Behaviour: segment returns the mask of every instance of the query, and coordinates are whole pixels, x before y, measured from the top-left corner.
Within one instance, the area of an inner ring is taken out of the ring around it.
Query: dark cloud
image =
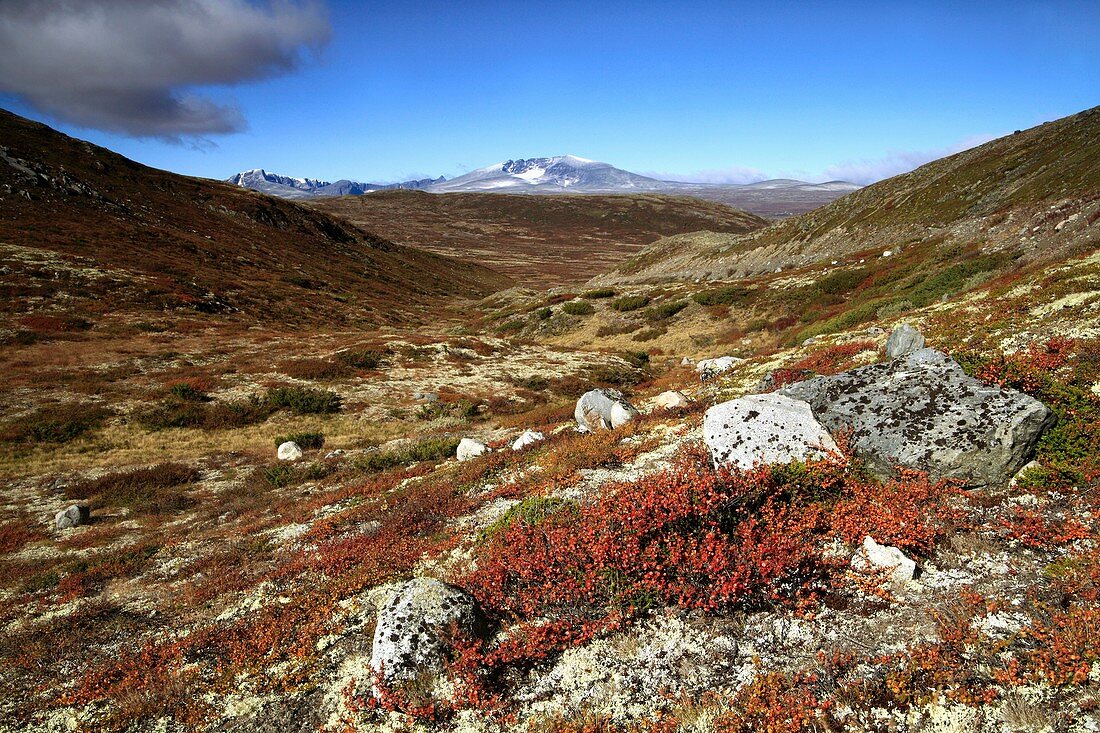
[[[332,35],[326,9],[319,0],[254,2],[247,0],[0,0],[0,90],[15,96],[46,113],[73,124],[134,136],[178,140],[241,131],[247,123],[236,104],[220,103],[194,90],[204,87],[237,85],[294,71],[306,50],[318,50]]]

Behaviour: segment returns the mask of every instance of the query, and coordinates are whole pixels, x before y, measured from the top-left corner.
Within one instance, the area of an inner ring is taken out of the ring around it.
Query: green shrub
[[[185,401],[173,396],[156,405],[136,414],[136,421],[147,429],[156,431],[174,428],[195,428],[209,430],[239,428],[263,422],[277,409],[266,400],[253,396],[245,400],[204,402]]]
[[[276,438],[274,442],[277,447],[286,442],[294,442],[301,448],[305,450],[314,449],[319,449],[324,446],[325,440],[323,433],[317,432],[300,432],[283,436]]]
[[[206,394],[188,383],[183,382],[174,384],[169,387],[169,391],[170,395],[182,401],[191,402],[204,402],[210,399]]]
[[[431,460],[438,460],[453,455],[460,440],[453,438],[429,438],[407,446],[389,451],[368,453],[355,460],[355,466],[362,470],[370,472],[377,472],[403,465]]]
[[[576,511],[577,502],[567,499],[537,495],[533,495],[526,498],[522,501],[508,509],[505,514],[483,529],[477,536],[478,542],[484,542],[496,536],[516,524],[521,523],[531,526],[536,526],[553,514],[563,511]]]
[[[338,412],[341,408],[342,402],[340,395],[330,390],[296,387],[278,387],[268,389],[266,395],[266,402],[271,406],[277,409],[282,408],[288,409],[296,414],[329,414]]]
[[[545,320],[549,319],[552,315],[553,310],[549,307],[544,307],[536,310],[534,313],[535,318],[539,320]]]
[[[646,312],[646,318],[650,321],[656,321],[665,320],[674,316],[686,308],[689,304],[685,301],[682,300],[678,301],[669,301],[650,308]]]
[[[742,305],[750,301],[756,294],[756,290],[743,286],[729,286],[725,287],[697,292],[692,295],[692,299],[697,303],[704,306],[731,305]]]
[[[97,405],[77,404],[65,404],[42,408],[26,416],[9,421],[0,430],[0,439],[8,442],[23,443],[67,443],[102,425],[104,421],[111,413],[106,409]]]
[[[384,353],[377,350],[362,349],[360,350],[350,350],[341,352],[338,356],[344,363],[351,367],[358,369],[372,370],[378,368],[381,364],[384,358]]]
[[[636,368],[643,369],[649,366],[650,360],[649,352],[643,351],[626,352],[623,357],[626,361]]]
[[[582,297],[589,299],[604,299],[613,297],[618,293],[612,288],[598,288],[596,289],[590,290],[584,293]]]
[[[89,500],[93,506],[104,506],[121,507],[152,514],[162,514],[180,510],[193,505],[194,501],[180,487],[197,481],[201,475],[199,470],[186,464],[169,462],[131,471],[112,473],[94,480],[84,481],[71,485],[64,490],[69,499]]]
[[[589,315],[594,313],[595,309],[591,304],[584,301],[571,301],[563,304],[561,308],[563,312],[569,315],[578,316]]]
[[[651,301],[650,297],[643,295],[628,295],[617,299],[611,303],[611,307],[615,310],[621,312],[626,312],[636,310],[647,306]]]
[[[834,271],[817,280],[814,286],[817,290],[831,295],[835,295],[849,292],[866,280],[869,274],[868,270],[862,268],[854,270],[844,271]]]
[[[525,323],[522,319],[512,319],[497,327],[497,332],[502,334],[511,333],[523,330]]]

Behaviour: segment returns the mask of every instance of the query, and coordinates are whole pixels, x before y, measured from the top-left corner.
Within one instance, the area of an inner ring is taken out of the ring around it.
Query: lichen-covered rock
[[[723,356],[714,358],[701,360],[697,363],[695,368],[701,379],[706,380],[725,372],[729,370],[745,360],[732,356]]]
[[[289,461],[296,461],[301,459],[303,455],[302,448],[295,442],[291,441],[286,441],[278,446],[277,453],[278,460]]]
[[[615,429],[637,417],[639,413],[626,399],[622,393],[611,389],[595,389],[587,392],[581,396],[576,405],[574,415],[579,426],[591,431]]]
[[[654,401],[654,407],[658,409],[667,410],[683,408],[689,405],[689,401],[685,395],[678,391],[667,391],[658,395]]]
[[[482,621],[475,599],[463,590],[433,578],[414,578],[403,584],[379,612],[374,635],[370,666],[376,674],[380,673],[386,685],[441,675],[444,659],[454,640],[451,634],[456,633],[473,638],[482,633]]]
[[[852,567],[857,570],[880,570],[889,571],[891,581],[896,585],[903,585],[916,577],[917,567],[915,561],[904,554],[899,548],[880,544],[868,535],[864,539],[860,549],[852,559]]]
[[[456,457],[459,462],[464,462],[484,454],[489,451],[488,446],[480,441],[469,438],[462,438],[457,447],[456,452]]]
[[[518,437],[513,443],[511,447],[513,451],[519,451],[545,440],[545,436],[542,432],[527,430]]]
[[[977,487],[1005,483],[1030,457],[1039,438],[1052,422],[1052,413],[1045,405],[1025,394],[985,384],[965,374],[961,366],[945,354],[931,349],[922,349],[903,358],[858,368],[836,375],[815,378],[784,387],[779,393],[808,402],[816,418],[831,431],[852,430],[848,445],[865,460],[874,472],[884,478],[891,476],[896,466],[927,471],[933,479],[952,478]]]
[[[773,394],[751,395],[716,405],[707,410],[704,418],[703,435],[715,464],[747,469],[757,464],[775,464],[824,456],[824,451],[834,451],[838,449],[831,435],[814,417],[808,403],[782,395]]]
[[[90,515],[90,507],[74,504],[61,511],[56,514],[54,519],[55,525],[58,529],[67,529],[79,526],[88,522]]]
[[[920,331],[908,324],[902,324],[893,330],[888,338],[885,347],[887,357],[891,359],[899,358],[923,349],[926,341]]]

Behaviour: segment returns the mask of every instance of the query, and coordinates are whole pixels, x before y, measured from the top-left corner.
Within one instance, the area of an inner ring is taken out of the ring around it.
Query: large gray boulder
[[[55,526],[59,529],[67,529],[79,526],[88,522],[90,518],[90,507],[74,504],[56,513],[54,518]]]
[[[814,417],[808,403],[778,394],[772,393],[743,397],[711,407],[704,415],[703,437],[716,466],[727,466],[749,470],[756,464],[777,464],[822,457],[825,451],[836,451],[837,447],[831,435]]]
[[[923,349],[926,341],[920,331],[908,324],[902,324],[893,330],[887,340],[885,347],[885,351],[888,358],[893,359],[899,358]]]
[[[483,632],[481,617],[474,598],[461,589],[432,578],[415,578],[406,582],[379,612],[376,625],[370,665],[376,673],[381,673],[385,685],[416,680],[420,681],[443,674],[445,656],[453,644],[455,632],[472,638]]]
[[[626,399],[622,393],[611,389],[594,389],[583,394],[576,404],[574,416],[579,426],[591,431],[615,429],[637,417],[639,413]]]
[[[1003,483],[1028,461],[1041,434],[1054,422],[1052,412],[1042,403],[1022,393],[986,385],[965,374],[961,366],[945,354],[926,348],[889,362],[870,365],[832,376],[823,376],[789,385],[779,393],[808,402],[816,418],[832,432],[851,429],[850,446],[881,478],[892,476],[896,466],[927,471],[933,479],[952,478],[976,487]]]

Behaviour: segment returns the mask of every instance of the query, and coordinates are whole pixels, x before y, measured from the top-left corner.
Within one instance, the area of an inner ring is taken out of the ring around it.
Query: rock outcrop
[[[848,445],[881,477],[889,477],[897,466],[927,471],[933,479],[951,478],[976,487],[1006,482],[1030,457],[1039,438],[1052,422],[1052,413],[1045,405],[1025,394],[985,384],[965,374],[961,366],[945,354],[931,349],[922,349],[903,358],[792,384],[780,390],[781,394],[808,402],[816,418],[831,431],[852,430]]]
[[[656,409],[669,410],[687,407],[690,403],[687,397],[682,393],[678,391],[667,391],[658,395],[655,399],[653,404]]]
[[[893,330],[887,340],[885,347],[885,351],[888,358],[893,359],[903,357],[925,348],[925,340],[920,331],[908,324],[902,324]]]
[[[595,389],[587,392],[579,399],[575,408],[574,416],[579,426],[591,431],[615,429],[637,417],[639,413],[626,399],[622,393],[611,389]]]
[[[54,518],[55,526],[59,529],[67,529],[79,526],[88,522],[90,518],[90,509],[86,506],[74,504],[57,513]]]
[[[808,403],[782,395],[773,394],[751,395],[723,403],[708,409],[704,417],[703,438],[716,465],[748,469],[757,464],[775,464],[824,456],[824,451],[834,451],[838,449],[831,435],[814,417]]]
[[[291,441],[286,441],[278,446],[277,453],[278,460],[287,461],[295,461],[300,460],[303,456],[302,448],[295,442]]]
[[[489,451],[488,446],[480,441],[469,438],[462,438],[457,447],[456,452],[456,457],[459,462],[464,462],[472,459],[484,454]]]
[[[406,582],[379,612],[374,635],[370,666],[387,685],[416,680],[443,673],[444,658],[453,641],[453,632],[473,638],[482,632],[482,620],[475,599],[463,590],[433,578],[415,578]]]
[[[870,536],[866,536],[859,550],[853,558],[851,564],[854,570],[862,571],[875,570],[888,572],[892,583],[896,585],[903,585],[916,577],[917,571],[916,562],[907,556],[897,547],[879,544]]]
[[[714,358],[701,360],[696,364],[695,368],[701,379],[706,380],[725,372],[729,370],[745,360],[732,356],[723,356]]]
[[[545,436],[542,432],[527,430],[518,437],[513,443],[511,447],[513,451],[519,451],[545,440]]]

